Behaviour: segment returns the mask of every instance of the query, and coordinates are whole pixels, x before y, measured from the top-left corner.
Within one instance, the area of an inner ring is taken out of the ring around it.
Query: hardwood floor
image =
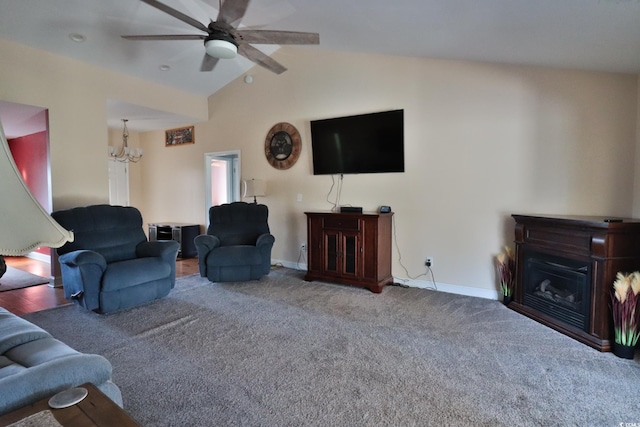
[[[17,315],[22,315],[28,313],[64,305],[71,304],[64,296],[63,287],[51,287],[48,285],[39,285],[20,289],[0,292],[0,306],[8,310]],[[25,257],[5,257],[7,265],[20,269],[39,276],[47,277],[51,276],[49,263],[44,262]],[[197,258],[189,258],[187,259],[178,259],[176,265],[176,276],[180,277],[196,273],[198,273],[198,265]]]

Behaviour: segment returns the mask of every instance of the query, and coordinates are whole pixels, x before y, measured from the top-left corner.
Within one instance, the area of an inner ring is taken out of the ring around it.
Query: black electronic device
[[[404,172],[404,110],[394,110],[390,111],[310,121],[312,150],[313,168],[314,175]]]
[[[384,206],[380,206],[379,212],[382,213],[389,213],[391,212],[391,208],[390,206],[382,205]]]
[[[363,209],[362,207],[342,206],[340,208],[340,212],[343,213],[360,213],[360,215],[363,211]]]

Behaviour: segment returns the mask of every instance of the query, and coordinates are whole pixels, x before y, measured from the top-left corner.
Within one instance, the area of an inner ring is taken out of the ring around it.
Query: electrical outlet
[[[300,251],[302,252],[306,252],[307,246],[306,248],[306,244],[302,243],[300,246]]]
[[[434,265],[434,258],[430,256],[427,256],[425,262],[425,266],[429,267],[433,267]]]

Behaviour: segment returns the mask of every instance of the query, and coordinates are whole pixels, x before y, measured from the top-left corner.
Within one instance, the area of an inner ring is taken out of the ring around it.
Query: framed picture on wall
[[[165,146],[173,146],[187,144],[194,144],[194,126],[187,126],[189,127],[184,127],[167,130],[165,132]]]

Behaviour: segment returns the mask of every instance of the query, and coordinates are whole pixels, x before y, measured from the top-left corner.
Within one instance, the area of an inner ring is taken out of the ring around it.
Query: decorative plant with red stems
[[[502,252],[496,256],[496,264],[499,282],[501,290],[503,296],[509,297],[512,296],[515,277],[515,261],[512,249],[509,247],[505,247],[504,252]]]
[[[640,272],[636,272],[628,274],[618,272],[615,280],[613,284],[613,289],[611,293],[613,318],[615,337],[615,343],[627,346],[635,346],[640,336]]]

